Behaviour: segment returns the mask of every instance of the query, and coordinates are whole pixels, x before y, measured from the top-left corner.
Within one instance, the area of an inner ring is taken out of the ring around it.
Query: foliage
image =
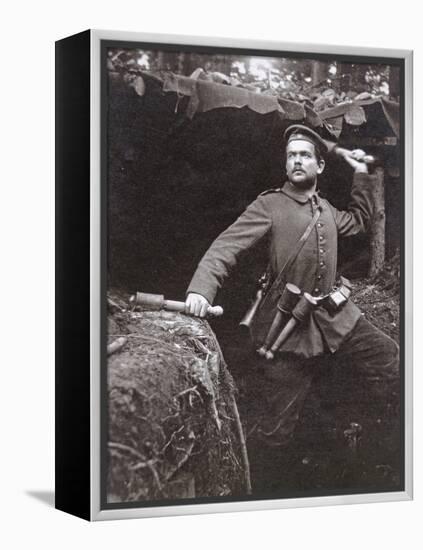
[[[291,57],[287,58],[271,58],[259,56],[223,55],[213,55],[188,52],[175,52],[132,49],[109,49],[108,54],[108,70],[122,72],[133,75],[142,70],[150,72],[159,76],[169,72],[198,79],[203,79],[233,86],[239,86],[254,92],[272,95],[309,104],[317,112],[341,103],[381,96],[395,98],[398,87],[398,70],[394,66],[343,63],[338,60],[330,60],[324,61]]]

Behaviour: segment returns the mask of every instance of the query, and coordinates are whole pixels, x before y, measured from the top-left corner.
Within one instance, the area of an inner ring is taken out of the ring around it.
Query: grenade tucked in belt
[[[277,309],[273,321],[264,341],[261,346],[257,349],[257,353],[269,360],[273,359],[275,355],[297,326],[305,321],[316,307],[322,306],[330,312],[335,313],[341,309],[349,299],[351,292],[351,284],[349,280],[341,276],[339,281],[333,289],[326,295],[316,298],[305,292],[304,293],[297,287],[290,283],[286,284],[281,294],[277,305]]]

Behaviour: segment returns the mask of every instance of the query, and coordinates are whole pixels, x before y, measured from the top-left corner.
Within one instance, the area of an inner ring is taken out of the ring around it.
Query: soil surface
[[[234,413],[234,385],[214,335],[207,322],[172,312],[131,310],[118,293],[109,293],[109,318],[108,345],[124,344],[108,357],[108,502],[121,502],[223,496],[245,494],[246,480],[239,431]]]

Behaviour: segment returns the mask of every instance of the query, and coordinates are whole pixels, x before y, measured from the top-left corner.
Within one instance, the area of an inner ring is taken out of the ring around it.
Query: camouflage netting
[[[169,498],[209,497],[247,494],[248,486],[248,463],[234,395],[233,381],[228,371],[215,336],[207,322],[177,313],[161,311],[128,311],[124,302],[113,296],[109,302],[113,310],[109,316],[109,344],[120,338],[126,338],[123,347],[108,357],[108,398],[109,415],[108,438],[108,502],[142,501]]]

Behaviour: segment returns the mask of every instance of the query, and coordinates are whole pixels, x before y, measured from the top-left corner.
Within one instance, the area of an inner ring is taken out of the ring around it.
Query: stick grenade
[[[300,299],[301,293],[300,289],[295,284],[287,283],[279,299],[277,306],[277,310],[271,326],[265,340],[264,344],[257,351],[258,354],[264,357],[272,343],[281,329],[281,324],[285,325],[289,319],[294,308]]]
[[[292,316],[287,323],[272,346],[270,350],[267,351],[265,357],[269,360],[273,359],[275,354],[283,343],[284,343],[293,331],[297,324],[304,322],[309,316],[314,307],[317,305],[318,301],[309,294],[305,292],[295,307],[292,312]]]
[[[247,327],[245,328],[250,329],[255,315],[264,297],[265,291],[269,283],[269,279],[267,271],[259,278],[258,284],[258,288],[255,299],[240,322],[240,326]]]
[[[135,296],[131,296],[130,301],[130,305],[139,305],[150,309],[156,311],[164,309],[164,310],[180,312],[185,312],[185,302],[166,300],[163,295],[137,292]],[[207,315],[214,317],[222,316],[223,312],[223,308],[220,306],[210,306],[207,311]]]
[[[356,149],[352,151],[338,146],[334,143],[325,139],[324,141],[329,152],[333,152],[340,155],[344,157],[349,156],[358,161],[363,162],[367,164],[373,164],[376,160],[374,156],[370,155],[367,155],[364,151],[360,149]]]

